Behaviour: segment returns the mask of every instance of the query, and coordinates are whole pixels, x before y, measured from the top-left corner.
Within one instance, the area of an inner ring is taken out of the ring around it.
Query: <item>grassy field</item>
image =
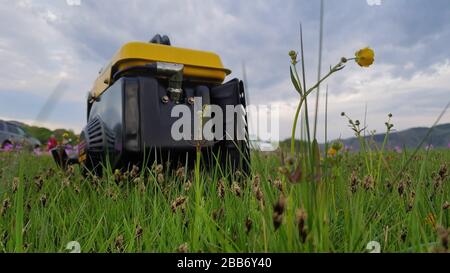
[[[70,252],[65,248],[69,242],[77,241],[82,252],[368,252],[367,244],[372,241],[379,242],[382,252],[439,252],[448,250],[448,230],[450,219],[450,183],[449,174],[450,150],[419,151],[407,165],[412,150],[401,153],[388,152],[383,155],[378,176],[370,176],[365,166],[365,158],[359,154],[340,153],[326,160],[327,166],[319,181],[305,179],[299,183],[291,183],[286,171],[290,169],[289,162],[276,153],[270,154],[253,153],[252,158],[252,173],[248,178],[238,172],[225,174],[218,168],[208,171],[200,170],[197,179],[194,172],[183,169],[171,170],[160,165],[141,170],[135,169],[125,173],[113,172],[101,179],[93,177],[83,178],[78,167],[65,172],[58,170],[49,156],[38,157],[24,152],[0,153],[0,196],[2,203],[0,218],[0,252]]]

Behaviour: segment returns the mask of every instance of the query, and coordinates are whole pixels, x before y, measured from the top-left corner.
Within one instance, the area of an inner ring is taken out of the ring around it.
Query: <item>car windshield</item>
[[[7,128],[9,132],[15,134],[19,134],[19,132],[17,128],[17,127],[12,124],[7,123]]]
[[[20,135],[25,136],[27,135],[23,129],[19,127],[16,127],[17,130]]]

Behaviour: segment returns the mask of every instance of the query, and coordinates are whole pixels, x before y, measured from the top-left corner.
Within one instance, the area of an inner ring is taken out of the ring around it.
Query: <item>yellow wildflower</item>
[[[337,150],[336,149],[332,147],[332,149],[331,147],[328,151],[328,155],[331,157],[333,157],[337,154]]]
[[[367,47],[365,48],[360,50],[355,53],[356,58],[355,59],[356,62],[362,67],[368,67],[374,63],[374,58],[375,54],[373,50],[371,48]]]

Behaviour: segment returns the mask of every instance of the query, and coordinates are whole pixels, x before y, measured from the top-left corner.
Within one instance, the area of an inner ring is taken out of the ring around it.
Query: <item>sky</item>
[[[320,0],[254,0],[250,1],[174,0],[122,0],[20,0],[14,1],[0,0],[0,119],[14,120],[55,128],[63,127],[80,132],[86,122],[86,97],[99,71],[123,44],[130,41],[149,41],[155,33],[167,34],[175,46],[213,51],[220,55],[225,66],[234,72],[226,79],[243,78],[244,62],[250,104],[277,106],[280,110],[279,134],[281,139],[289,137],[295,111],[299,98],[291,83],[289,72],[290,59],[287,53],[291,50],[300,51],[299,24],[303,25],[307,86],[312,86],[317,79]],[[353,136],[341,114],[345,112],[354,119],[364,120],[367,105],[366,121],[369,129],[382,133],[385,129],[384,123],[389,113],[393,113],[393,122],[397,130],[421,126],[431,126],[450,99],[450,2],[446,0],[325,0],[322,70],[323,74],[342,57],[352,57],[358,49],[369,46],[375,50],[375,64],[369,68],[362,68],[350,61],[345,69],[335,74],[322,85],[319,102],[318,139],[324,141],[324,91],[328,85],[328,135],[330,139]],[[315,95],[311,95],[309,110],[313,116]],[[450,122],[450,112],[442,117],[441,123]]]

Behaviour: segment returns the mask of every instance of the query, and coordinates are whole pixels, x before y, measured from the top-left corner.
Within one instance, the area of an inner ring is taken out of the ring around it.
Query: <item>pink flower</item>
[[[400,154],[401,152],[402,154],[402,150],[400,146],[395,146],[394,149],[395,152]]]
[[[8,143],[4,145],[3,150],[3,151],[7,152],[12,151],[14,147],[13,146],[13,145]]]
[[[33,153],[37,156],[41,156],[42,154],[42,150],[39,148],[35,148],[33,151]]]
[[[448,144],[448,148],[450,149],[450,141]]]

